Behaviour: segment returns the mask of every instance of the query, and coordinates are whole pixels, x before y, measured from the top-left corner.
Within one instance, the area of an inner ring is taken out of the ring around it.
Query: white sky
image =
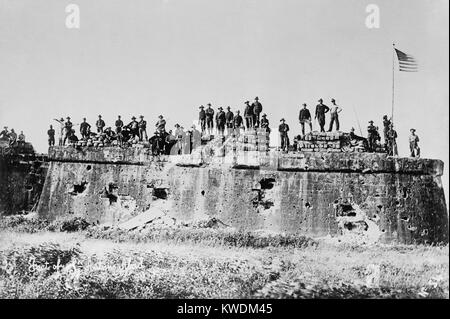
[[[46,152],[47,140],[46,131],[53,118],[71,116],[75,124],[85,115],[92,124],[100,113],[110,126],[119,113],[126,121],[133,115],[143,114],[151,123],[156,121],[158,114],[165,114],[171,127],[177,122],[186,126],[196,119],[199,105],[211,102],[214,107],[228,105],[243,110],[243,102],[259,96],[272,126],[278,125],[280,118],[285,116],[293,134],[299,134],[298,115],[299,106],[305,101],[313,111],[318,98],[323,97],[327,105],[333,96],[344,109],[341,115],[341,128],[347,132],[353,125],[358,132],[355,109],[365,136],[367,123],[371,119],[382,128],[382,115],[390,114],[391,102],[392,41],[396,42],[397,48],[416,57],[419,62],[420,73],[396,73],[396,107],[395,116],[400,155],[407,156],[409,128],[415,127],[420,138],[423,157],[444,159],[446,173],[443,178],[448,201],[448,113],[449,97],[448,91],[449,21],[447,0],[182,0],[0,0],[0,126],[7,125],[25,133],[38,151]],[[67,29],[65,8],[70,2],[80,6],[81,29]],[[380,29],[368,29],[365,24],[367,4],[376,3],[380,9]]]

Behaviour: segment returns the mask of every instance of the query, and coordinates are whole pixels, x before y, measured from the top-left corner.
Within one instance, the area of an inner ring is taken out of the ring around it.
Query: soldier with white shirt
[[[336,130],[339,131],[339,118],[338,114],[342,111],[342,108],[337,105],[335,100],[333,97],[331,100],[332,105],[330,108],[330,113],[331,117],[329,129],[328,131],[330,132],[332,131],[334,122],[336,122]]]

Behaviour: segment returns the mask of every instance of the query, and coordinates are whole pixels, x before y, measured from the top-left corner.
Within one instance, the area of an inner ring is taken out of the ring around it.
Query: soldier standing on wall
[[[89,136],[90,132],[91,126],[90,124],[86,122],[86,118],[83,118],[83,122],[80,125],[80,133],[83,140],[87,140]]]
[[[233,120],[233,124],[235,135],[238,136],[240,135],[240,131],[242,127],[243,129],[243,119],[241,115],[239,110],[237,110]]]
[[[307,108],[307,104],[305,103],[303,103],[303,108],[300,110],[299,115],[299,121],[301,125],[302,135],[303,136],[305,136],[305,123],[308,123],[310,128],[310,132],[312,132],[312,123],[310,111]]]
[[[200,109],[199,114],[199,124],[201,128],[201,134],[204,135],[206,128],[206,113],[202,104],[199,108]]]
[[[9,142],[10,146],[15,146],[15,144],[17,140],[17,135],[12,127],[10,134],[9,132]]]
[[[389,129],[387,133],[387,147],[388,155],[393,156],[398,156],[398,151],[396,141],[397,136],[397,132],[394,129],[393,123],[391,122],[390,121],[389,128]]]
[[[138,122],[139,136],[139,141],[147,141],[148,138],[146,130],[147,123],[144,119],[144,116],[142,115],[140,115],[140,121]]]
[[[159,115],[159,119],[156,124],[156,128],[159,133],[163,135],[166,133],[165,127],[166,123],[166,121],[163,117],[163,115]]]
[[[218,112],[216,115],[216,124],[218,132],[218,134],[224,136],[225,127],[226,119],[225,112],[224,112],[222,107],[220,107],[218,108]]]
[[[369,125],[367,129],[368,131],[368,144],[369,150],[370,152],[374,152],[376,149],[376,142],[378,139],[378,133],[377,128],[372,124],[375,123],[371,120],[370,122],[369,120]]]
[[[281,143],[281,150],[284,151],[288,152],[289,146],[289,140],[288,136],[289,126],[285,123],[285,119],[283,117],[280,121],[281,123],[279,126],[279,131]]]
[[[98,118],[97,122],[96,120],[97,133],[103,133],[103,129],[105,126],[105,122],[103,120],[101,115],[99,115]]]
[[[261,128],[261,129],[265,129],[265,130],[269,135],[271,131],[269,125],[269,119],[268,121],[267,116],[264,112],[261,117],[262,117],[260,122]]]
[[[319,123],[321,132],[325,132],[324,125],[325,127],[325,114],[330,110],[329,107],[323,104],[323,99],[320,98],[318,101],[319,103],[316,107],[315,115],[315,119],[317,119]]]
[[[413,128],[410,129],[411,134],[409,137],[410,155],[412,157],[420,157],[420,147],[418,146],[419,138],[415,133],[416,130]]]
[[[232,134],[234,125],[233,120],[234,122],[234,115],[232,111],[231,110],[230,106],[227,107],[227,111],[225,114],[226,126],[227,132],[227,136],[229,136]]]
[[[389,133],[391,122],[388,118],[387,114],[386,116],[385,114],[383,117],[383,132],[385,144],[386,149],[388,147],[389,139]]]
[[[253,104],[252,102],[253,116],[253,127],[259,127],[260,125],[260,115],[262,111],[262,105],[259,101],[259,97],[255,97]]]
[[[73,125],[71,121],[70,122],[70,117],[66,117],[67,120],[64,125],[65,130],[65,134],[64,139],[62,145],[64,146],[66,144],[66,140],[69,140],[70,142],[70,137],[72,134],[72,129]]]
[[[9,139],[9,135],[8,128],[7,126],[4,126],[4,130],[0,132],[0,139]]]
[[[24,131],[21,131],[18,137],[18,146],[23,147],[25,144],[25,136],[23,132]]]
[[[52,126],[51,124],[48,131],[47,130],[48,138],[48,142],[49,146],[54,146],[55,142],[55,131]]]
[[[213,122],[214,116],[214,111],[212,107],[211,108],[211,103],[208,103],[207,106],[208,106],[205,112],[206,114],[206,122],[208,133],[208,135],[211,135],[213,131],[214,126]]]
[[[246,129],[248,130],[254,127],[253,122],[254,116],[253,107],[254,106],[249,104],[249,101],[246,101],[245,104],[244,114]]]
[[[57,121],[60,125],[60,129],[59,142],[59,146],[62,146],[63,144],[64,133],[65,127],[64,122],[64,118],[60,117],[62,118],[60,120],[56,119],[53,120]]]
[[[336,122],[336,131],[339,131],[340,126],[339,122],[339,118],[338,114],[342,111],[342,108],[337,105],[335,100],[333,97],[331,100],[332,106],[330,107],[330,111],[331,117],[329,129],[328,131],[331,132],[333,128],[333,123]]]

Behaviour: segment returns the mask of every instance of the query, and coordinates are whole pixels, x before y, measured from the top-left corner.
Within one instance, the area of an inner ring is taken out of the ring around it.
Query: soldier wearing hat
[[[48,138],[48,142],[49,146],[54,146],[55,142],[55,130],[54,130],[52,125],[50,125],[48,132],[47,130]]]
[[[389,120],[387,115],[384,115],[383,118],[383,129],[385,145],[387,147],[389,137],[389,133],[391,122],[391,120]]]
[[[60,126],[59,135],[59,146],[62,146],[63,144],[63,139],[65,134],[64,130],[65,132],[64,118],[62,117],[59,119],[53,119],[58,122]]]
[[[86,122],[86,118],[83,118],[83,120],[81,124],[80,125],[80,133],[83,140],[87,140],[88,136],[89,137],[91,126],[90,124]]]
[[[253,127],[259,127],[260,125],[260,115],[262,112],[262,105],[259,101],[259,97],[255,97],[253,104],[252,102],[253,116]]]
[[[416,130],[413,128],[410,129],[411,134],[409,137],[410,155],[412,157],[420,157],[420,148],[418,144],[419,140],[419,138],[415,133]]]
[[[325,132],[324,125],[325,127],[325,114],[330,110],[329,107],[324,104],[323,105],[323,100],[321,97],[318,101],[319,103],[316,107],[315,115],[315,119],[317,119],[319,123],[320,129],[321,132]]]
[[[268,121],[267,116],[264,112],[261,117],[262,117],[260,121],[260,125],[261,129],[265,129],[266,132],[270,134],[269,120]]]
[[[215,113],[212,107],[211,108],[211,103],[208,103],[207,105],[207,109],[205,110],[206,116],[206,124],[208,132],[208,135],[211,135],[214,127],[213,121],[214,117],[214,113]]]
[[[224,136],[224,135],[226,120],[225,112],[224,112],[222,107],[220,107],[218,108],[218,112],[216,115],[216,124],[218,132],[218,134]]]
[[[97,133],[101,134],[102,132],[103,134],[103,130],[105,126],[105,124],[104,119],[103,121],[101,114],[100,116],[99,114],[98,119],[96,122]]]
[[[136,140],[136,138],[139,138],[139,126],[135,116],[132,116],[131,118],[131,122],[126,126],[130,131],[130,139]]]
[[[331,118],[329,128],[329,130],[327,131],[331,132],[332,131],[334,122],[336,123],[336,131],[339,131],[339,126],[340,128],[339,122],[339,118],[338,114],[342,111],[342,108],[337,105],[335,100],[333,97],[331,100],[332,105],[330,108],[330,112]]]
[[[139,141],[147,141],[148,138],[146,130],[147,122],[148,121],[144,120],[144,116],[142,115],[140,115],[140,121],[138,122],[139,136]]]
[[[251,102],[247,101],[245,103],[244,116],[246,124],[246,129],[248,130],[254,127],[253,120],[254,120],[253,103],[252,105],[248,104]]]
[[[234,132],[237,137],[238,135],[239,137],[241,128],[245,128],[243,126],[243,119],[241,115],[239,110],[237,110],[235,115],[233,121]]]
[[[227,131],[227,136],[229,136],[232,134],[234,126],[234,115],[232,111],[231,110],[230,106],[227,107],[227,111],[225,114],[226,125]]]
[[[397,136],[397,132],[395,131],[394,126],[392,122],[390,122],[387,134],[386,149],[388,153],[388,155],[393,156],[398,156],[398,150],[396,140]]]
[[[282,150],[287,152],[289,148],[289,139],[288,134],[289,128],[288,124],[285,123],[285,119],[283,117],[280,121],[281,123],[279,126],[279,130],[281,146],[281,150]]]
[[[205,133],[206,127],[206,113],[202,104],[199,108],[200,109],[199,114],[199,124],[201,128],[201,134],[203,135]]]
[[[67,120],[64,124],[64,132],[65,130],[64,138],[62,143],[63,147],[66,143],[66,140],[69,140],[70,142],[70,137],[72,134],[72,129],[73,125],[71,121],[69,120],[72,118],[68,117],[65,119]]]
[[[116,121],[115,122],[115,128],[116,134],[122,133],[121,132],[124,125],[123,120],[122,122],[121,117],[119,114],[118,117]]]
[[[310,112],[307,108],[307,104],[305,103],[302,104],[303,108],[300,110],[299,115],[299,121],[301,125],[302,135],[305,136],[305,123],[309,124],[310,130],[311,133],[312,129],[312,121]]]

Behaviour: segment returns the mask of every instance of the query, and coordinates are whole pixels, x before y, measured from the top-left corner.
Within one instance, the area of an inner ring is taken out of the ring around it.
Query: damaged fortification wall
[[[47,172],[46,158],[44,156],[32,154],[0,154],[0,214],[14,214],[23,211],[28,211],[32,209],[36,206],[40,196]]]
[[[409,243],[438,242],[448,242],[448,218],[444,194],[440,180],[443,170],[443,161],[423,159],[391,158],[383,154],[357,153],[321,153],[317,152],[290,154],[281,154],[277,152],[235,152],[228,156],[207,158],[200,152],[191,156],[152,157],[147,149],[131,148],[127,149],[111,148],[84,150],[52,148],[49,155],[51,161],[38,209],[39,216],[53,219],[82,216],[90,222],[108,225],[116,225],[154,207],[159,207],[171,217],[186,223],[206,215],[220,219],[224,223],[243,230],[262,230],[303,234],[315,237],[330,235],[335,236],[354,232],[369,233],[376,241]]]

